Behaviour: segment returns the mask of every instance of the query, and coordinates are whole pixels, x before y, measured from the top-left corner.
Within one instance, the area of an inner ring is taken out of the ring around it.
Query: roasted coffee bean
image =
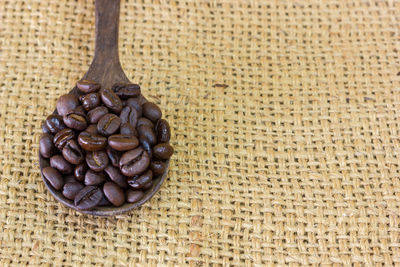
[[[144,185],[143,185],[142,189],[145,190],[146,190],[152,187],[153,181],[149,181],[149,182]]]
[[[134,127],[128,123],[127,123],[120,125],[120,133],[126,135],[134,136],[138,136],[138,134],[135,128],[136,127]]]
[[[74,203],[77,208],[81,210],[90,210],[94,208],[99,204],[103,197],[103,194],[101,189],[95,186],[86,186],[80,191],[79,191],[74,200]]]
[[[50,131],[51,133],[55,134],[61,130],[63,130],[65,127],[62,116],[54,114],[48,116],[45,122],[47,127]]]
[[[162,161],[152,161],[150,164],[150,170],[152,170],[153,174],[154,177],[158,176],[164,173],[164,172],[166,168],[166,164]]]
[[[86,111],[82,105],[78,106],[73,112],[73,113],[86,117]]]
[[[93,124],[97,123],[100,119],[102,117],[108,113],[108,109],[106,107],[102,106],[99,106],[89,111],[87,115],[88,121],[89,123]]]
[[[50,129],[47,127],[46,122],[47,121],[42,121],[41,127],[42,129],[42,131],[44,134],[51,133]]]
[[[55,148],[52,141],[53,137],[49,134],[47,133],[41,135],[39,143],[39,149],[40,153],[44,158],[48,158],[52,156],[54,154],[55,150]]]
[[[97,124],[92,124],[88,126],[85,131],[91,134],[98,135],[99,135],[99,133],[97,129]]]
[[[126,151],[131,150],[135,148],[139,145],[139,142],[137,138],[133,136],[120,134],[116,134],[118,135],[113,135],[108,138],[108,144],[114,149],[118,151]]]
[[[122,153],[113,149],[109,146],[106,149],[106,153],[107,153],[109,160],[110,158],[111,164],[115,167],[119,167],[119,163]]]
[[[131,188],[135,189],[139,189],[143,188],[143,186],[152,181],[152,175],[153,175],[151,170],[148,170],[143,174],[139,176],[135,176],[129,179],[128,178],[128,183]]]
[[[103,135],[106,136],[112,135],[114,133],[119,129],[121,122],[119,117],[114,114],[109,113],[109,114],[104,115],[99,121],[97,125],[98,132]]]
[[[120,206],[124,203],[125,199],[125,195],[123,190],[116,184],[112,182],[106,182],[103,187],[103,192],[104,194],[111,203],[115,206]]]
[[[114,167],[110,165],[108,165],[105,169],[105,171],[110,179],[118,185],[118,186],[122,188],[126,188],[128,186],[127,181],[127,177],[126,177],[121,173],[119,169]]]
[[[159,107],[154,103],[150,102],[147,102],[142,105],[143,111],[143,116],[144,116],[154,122],[161,118],[162,114],[162,113]]]
[[[70,175],[66,175],[65,177],[64,175],[64,184],[68,183],[77,182],[76,178],[74,176]]]
[[[155,130],[157,137],[158,143],[168,143],[170,139],[171,134],[170,129],[169,123],[165,120],[163,119],[159,119],[156,124],[155,129]]]
[[[142,137],[142,139],[140,139],[140,144],[144,150],[148,153],[150,159],[151,159],[153,154],[151,145],[150,144],[147,139]]]
[[[74,139],[70,139],[65,145],[62,151],[63,157],[69,162],[73,164],[79,164],[84,160],[84,156],[82,150]]]
[[[67,114],[69,112],[77,108],[80,104],[78,99],[76,95],[70,94],[67,94],[60,96],[58,100],[56,105],[58,114],[61,116],[63,116]]]
[[[122,109],[122,102],[120,98],[112,91],[108,89],[104,89],[100,91],[101,97],[101,98],[104,104],[112,111],[116,113],[120,113]]]
[[[140,91],[140,87],[138,84],[124,83],[117,83],[112,86],[112,91],[116,93],[121,99],[126,99],[131,97],[135,97],[139,95],[140,95],[141,89]]]
[[[63,118],[64,124],[68,127],[77,130],[82,130],[86,129],[87,125],[86,119],[84,115],[78,114],[74,112],[76,111],[70,111],[72,112],[68,112]]]
[[[137,190],[128,189],[126,192],[126,201],[130,203],[134,203],[137,202],[143,198],[144,194],[142,191],[135,191]]]
[[[61,190],[64,184],[63,178],[59,171],[52,167],[47,167],[42,169],[42,173],[44,177],[51,185],[53,187],[57,190]]]
[[[101,150],[105,148],[107,143],[107,138],[97,134],[93,134],[86,131],[79,133],[78,139],[79,145],[84,149],[88,151],[96,151]]]
[[[136,127],[137,122],[139,118],[137,110],[135,108],[127,106],[123,108],[120,114],[121,124],[123,124],[128,123],[134,127]]]
[[[157,138],[155,133],[153,129],[147,125],[141,125],[138,129],[139,139],[142,140],[147,140],[151,146],[155,145],[157,142]]]
[[[108,201],[108,200],[104,195],[103,193],[103,197],[102,199],[98,205],[99,206],[111,206],[112,204],[112,203]]]
[[[143,150],[143,148],[139,147],[135,149],[127,152],[123,154],[120,160],[120,168],[122,173],[127,176],[134,176],[140,174],[146,170],[149,165],[150,161],[150,159],[146,151]]]
[[[87,185],[98,185],[102,183],[106,180],[106,177],[103,172],[96,172],[92,170],[88,170],[85,175],[84,180],[84,184]]]
[[[84,178],[86,173],[88,169],[88,167],[86,163],[82,163],[78,165],[77,165],[74,170],[74,174],[75,178],[79,181],[84,181]]]
[[[54,156],[50,158],[50,166],[56,169],[61,173],[64,174],[68,174],[72,172],[73,170],[73,166],[60,155],[54,155]]]
[[[154,128],[154,125],[149,119],[142,117],[138,120],[136,127],[137,128],[141,127],[143,125],[147,125],[151,128]]]
[[[80,97],[80,100],[84,108],[88,111],[100,105],[101,101],[100,96],[98,93],[89,93],[91,94],[84,95]]]
[[[81,92],[86,93],[90,93],[98,91],[100,88],[100,84],[97,83],[97,82],[90,80],[79,80],[76,85]]]
[[[99,172],[103,170],[108,166],[109,162],[109,160],[107,154],[103,151],[94,151],[92,152],[88,152],[86,155],[86,162],[90,169],[96,172]]]
[[[66,183],[63,187],[63,191],[62,193],[67,199],[74,200],[77,194],[82,190],[84,186],[81,183],[77,182],[69,182],[71,183]]]
[[[138,99],[140,98],[129,98],[126,102],[126,106],[128,106],[132,107],[136,109],[138,113],[138,116],[139,118],[142,117],[142,105],[140,100]]]
[[[53,141],[56,147],[60,150],[62,150],[67,142],[72,139],[74,138],[74,131],[68,128],[66,128],[60,131],[54,136]]]
[[[174,150],[172,146],[167,143],[160,143],[153,147],[153,156],[156,158],[160,159],[165,160],[169,159],[172,155]]]

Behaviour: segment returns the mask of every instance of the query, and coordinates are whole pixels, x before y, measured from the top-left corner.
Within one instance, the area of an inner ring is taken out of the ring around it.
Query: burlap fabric
[[[54,108],[57,97],[68,91],[87,69],[93,55],[94,9],[92,1],[2,0],[0,4],[0,160],[0,266],[295,266],[304,265],[327,266],[389,266],[400,264],[400,165],[400,86],[399,51],[400,1],[136,1],[126,0],[121,3],[120,56],[128,77],[142,86],[144,94],[160,105],[173,128],[172,143],[177,150],[172,159],[168,179],[153,199],[138,210],[113,218],[99,218],[82,215],[57,203],[45,187],[40,177],[37,156],[41,122]]]

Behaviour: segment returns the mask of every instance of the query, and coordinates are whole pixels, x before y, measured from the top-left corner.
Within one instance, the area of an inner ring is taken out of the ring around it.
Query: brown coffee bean
[[[80,191],[79,191],[74,200],[74,203],[77,208],[81,210],[90,210],[94,208],[99,204],[103,197],[103,194],[101,189],[95,186],[86,186]]]
[[[47,121],[42,121],[41,128],[42,126],[42,132],[45,134],[49,133],[50,134],[51,132],[49,128],[47,127],[46,122]]]
[[[55,168],[51,167],[46,167],[42,169],[42,173],[44,177],[51,185],[51,186],[57,190],[61,190],[64,184],[63,178],[62,176]]]
[[[102,199],[98,205],[99,206],[111,206],[112,204],[112,203],[108,201],[108,200],[104,195],[103,193],[103,197]]]
[[[142,105],[143,111],[143,116],[144,116],[154,122],[161,118],[162,114],[162,113],[159,107],[154,103],[150,102],[147,102]]]
[[[103,172],[96,172],[92,170],[88,170],[85,175],[84,180],[84,184],[87,185],[98,185],[102,183],[106,180],[106,177]]]
[[[119,163],[122,153],[113,149],[109,146],[106,149],[106,153],[107,153],[109,160],[110,158],[111,164],[115,167],[119,167]]]
[[[100,135],[90,133],[86,131],[79,133],[78,139],[79,145],[84,149],[88,151],[96,151],[101,150],[105,148],[107,143],[107,138],[104,137]]]
[[[84,156],[82,151],[81,149],[74,139],[70,139],[65,145],[62,151],[63,157],[69,162],[73,164],[80,164],[84,160]]]
[[[79,80],[76,85],[81,92],[86,93],[90,93],[98,91],[100,88],[100,84],[97,83],[97,82],[90,80]]]
[[[141,94],[140,86],[138,84],[124,83],[117,83],[119,84],[114,84],[112,87],[112,91],[116,93],[121,99],[126,99],[131,97],[135,97]]]
[[[104,115],[99,121],[97,125],[98,132],[103,135],[106,136],[112,135],[113,134],[119,129],[121,122],[119,117],[114,114],[109,113],[109,114]]]
[[[93,109],[101,104],[101,99],[99,94],[97,93],[89,93],[91,94],[82,95],[80,98],[80,100],[84,108],[88,111]]]
[[[137,202],[143,198],[144,194],[142,191],[129,189],[126,192],[126,201],[129,203],[133,203]]]
[[[107,154],[103,151],[96,151],[92,152],[88,152],[86,155],[86,162],[89,168],[94,171],[97,172],[99,172],[103,170],[108,166],[109,162],[109,160]]]
[[[86,173],[88,169],[88,167],[86,163],[82,163],[78,165],[77,165],[74,170],[74,175],[76,179],[76,180],[80,181],[84,181],[84,178]]]
[[[143,185],[142,189],[145,190],[146,190],[152,187],[153,183],[153,181],[149,181],[149,182],[144,185]]]
[[[69,112],[77,108],[80,104],[78,99],[76,95],[70,94],[67,94],[60,96],[58,100],[56,105],[58,114],[61,116],[63,116],[67,114]]]
[[[154,131],[150,126],[146,125],[142,125],[136,130],[138,130],[139,138],[142,142],[142,140],[147,140],[150,145],[152,146],[156,144],[157,143],[157,139],[156,135]]]
[[[105,169],[105,171],[110,179],[118,185],[118,186],[122,188],[126,188],[128,186],[127,181],[127,177],[126,177],[121,173],[119,169],[114,167],[110,165],[108,165]]]
[[[120,98],[112,91],[108,89],[104,89],[100,91],[101,97],[101,98],[104,104],[112,111],[116,113],[120,113],[122,109],[122,102]]]
[[[49,115],[46,120],[45,123],[47,127],[51,133],[55,134],[60,131],[64,129],[65,127],[62,116],[54,114],[50,115]]]
[[[85,117],[85,116],[78,114],[73,111],[69,112],[63,117],[64,124],[68,127],[77,130],[82,130],[86,129],[87,125],[87,123]]]
[[[87,116],[89,123],[94,124],[96,124],[100,119],[102,117],[108,113],[108,109],[106,107],[102,106],[99,106],[93,109],[88,112]]]
[[[82,190],[84,186],[81,183],[77,182],[69,182],[71,183],[66,183],[63,187],[63,191],[62,193],[66,199],[74,200],[77,194]]]
[[[54,136],[53,141],[56,147],[60,150],[62,150],[67,142],[72,139],[74,138],[74,131],[68,128],[66,128],[60,131]]]
[[[148,170],[143,174],[139,176],[139,175],[133,177],[128,179],[128,185],[132,188],[136,190],[137,189],[141,189],[145,185],[152,181],[152,177],[153,175],[151,170]]]
[[[115,206],[121,206],[125,201],[125,195],[123,190],[116,184],[112,182],[106,182],[103,187],[103,192],[104,194],[111,203]]]
[[[160,143],[153,147],[153,156],[159,159],[165,160],[169,159],[172,155],[174,151],[173,147],[167,143]]]
[[[120,114],[121,124],[123,124],[128,123],[134,127],[136,127],[137,122],[139,118],[137,110],[131,107],[128,106],[123,108]]]
[[[142,139],[140,139],[140,144],[144,150],[148,153],[150,159],[151,159],[153,154],[151,145],[145,137],[144,139],[142,135]]]
[[[141,101],[137,98],[129,98],[126,102],[126,106],[128,106],[132,107],[136,109],[138,113],[138,116],[139,118],[142,117],[142,106]]]
[[[137,138],[133,136],[128,135],[116,134],[118,135],[113,135],[108,138],[108,144],[114,149],[118,151],[126,151],[131,150],[135,148],[139,145],[139,142]]]
[[[135,128],[136,127],[134,127],[128,123],[127,123],[120,125],[120,133],[126,135],[134,136],[138,136],[138,134]]]
[[[166,168],[166,164],[162,161],[152,161],[150,164],[150,170],[152,170],[154,178],[155,177],[163,174]]]
[[[154,129],[154,125],[149,119],[142,117],[140,118],[139,118],[137,123],[136,128],[138,128],[143,125],[147,125],[151,128]]]
[[[60,155],[54,155],[54,156],[50,158],[50,166],[56,169],[61,173],[64,174],[68,174],[72,172],[73,168],[73,166]]]
[[[73,112],[73,113],[86,117],[86,111],[82,105],[78,106]]]
[[[134,176],[140,174],[146,170],[149,165],[150,161],[150,159],[146,151],[143,150],[143,148],[139,147],[135,149],[124,153],[121,158],[120,161],[120,168],[122,173],[127,176]]]
[[[168,143],[170,139],[171,135],[169,123],[165,120],[163,119],[159,119],[156,124],[155,129],[155,130],[157,137],[158,143]]]
[[[99,135],[99,133],[97,129],[97,124],[92,124],[88,126],[85,131],[86,132],[91,133],[89,134]]]
[[[77,182],[76,178],[74,176],[70,175],[66,175],[65,177],[64,175],[64,184],[75,182]]]
[[[54,154],[55,150],[52,139],[53,139],[52,135],[47,133],[48,134],[42,134],[40,138],[39,145],[39,150],[42,157],[47,158],[51,157]]]

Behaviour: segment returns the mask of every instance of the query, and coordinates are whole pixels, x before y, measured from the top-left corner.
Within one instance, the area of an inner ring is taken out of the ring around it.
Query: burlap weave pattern
[[[327,266],[391,266],[400,264],[400,130],[399,1],[193,1],[123,0],[121,6],[120,41],[120,58],[128,77],[141,85],[146,96],[160,105],[173,128],[172,142],[176,151],[172,159],[168,178],[154,198],[138,210],[113,218],[98,218],[82,215],[57,203],[41,181],[37,159],[41,120],[54,109],[57,97],[68,91],[87,69],[93,55],[94,33],[94,9],[92,1],[2,0],[0,4],[0,230],[0,266],[297,266],[304,265]]]

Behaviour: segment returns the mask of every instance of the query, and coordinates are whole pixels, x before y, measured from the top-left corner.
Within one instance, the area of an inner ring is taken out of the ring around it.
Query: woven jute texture
[[[0,0],[0,7],[0,251],[0,266],[301,266],[392,266],[400,264],[400,75],[399,57],[400,1],[268,1],[123,0],[121,4],[120,55],[123,67],[131,80],[141,85],[146,96],[161,106],[172,127],[175,151],[167,180],[152,200],[137,210],[112,218],[99,218],[80,214],[57,203],[45,187],[40,176],[37,157],[41,121],[54,109],[57,97],[71,89],[88,68],[94,51],[94,1],[77,0]]]

